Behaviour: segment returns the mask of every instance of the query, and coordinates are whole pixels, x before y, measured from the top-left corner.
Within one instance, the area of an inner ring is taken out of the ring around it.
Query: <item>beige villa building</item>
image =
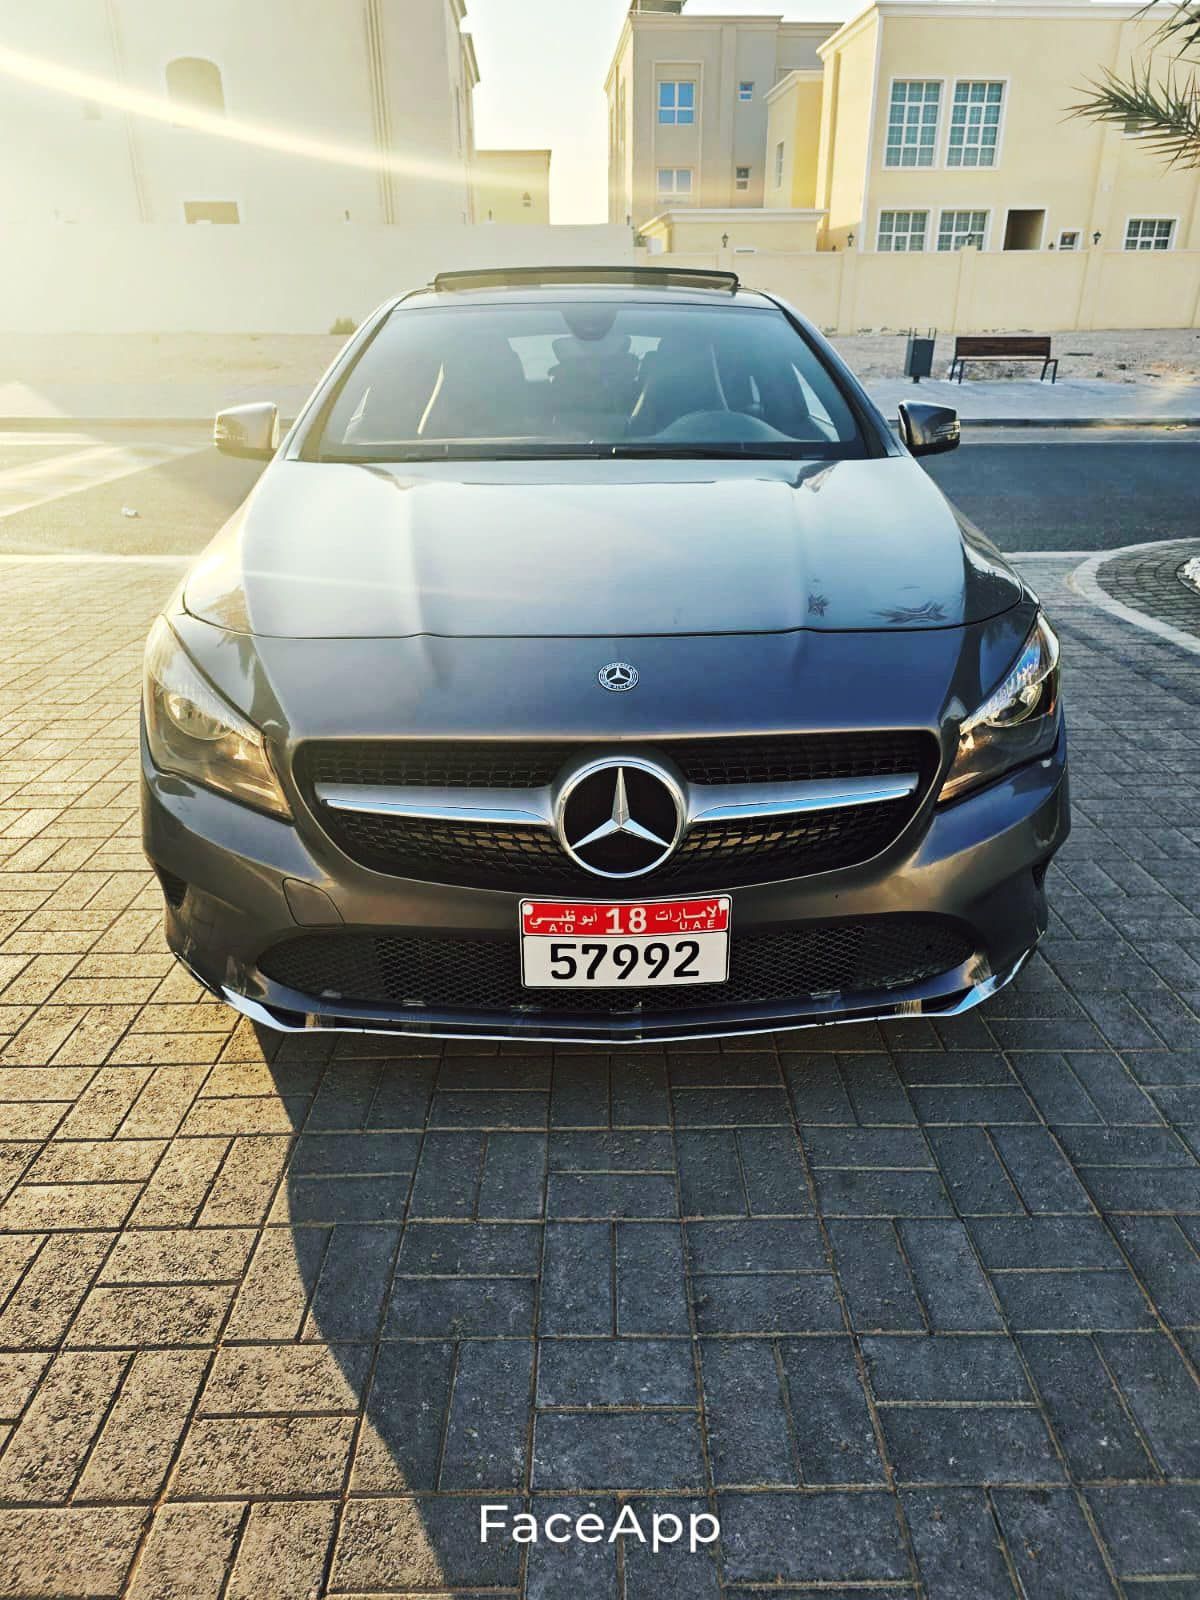
[[[549,225],[550,221],[550,183],[551,151],[547,149],[489,149],[475,151],[473,166],[475,221],[482,222]]]
[[[610,218],[627,211],[653,250],[695,251],[950,253],[969,246],[982,253],[1200,250],[1200,170],[1168,170],[1136,134],[1068,116],[1086,80],[1146,64],[1157,22],[1138,5],[1091,0],[876,0],[845,24],[784,24],[776,17],[690,17],[671,0],[641,0],[626,20],[608,81],[610,120]]]
[[[215,0],[0,0],[0,41],[25,64],[25,73],[6,71],[0,121],[5,149],[22,155],[0,163],[0,225],[171,223],[267,225],[455,225],[477,220],[548,223],[548,151],[477,152],[472,99],[480,73],[463,0]]]

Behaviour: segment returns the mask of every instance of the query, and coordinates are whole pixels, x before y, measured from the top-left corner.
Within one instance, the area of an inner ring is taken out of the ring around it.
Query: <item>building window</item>
[[[1125,250],[1152,250],[1165,251],[1172,247],[1175,219],[1134,218],[1128,221],[1124,245]]]
[[[524,192],[522,198],[522,206],[527,209],[531,209],[533,204],[532,195],[528,192]]]
[[[223,115],[225,108],[221,71],[214,62],[200,58],[178,58],[168,63],[166,70],[167,95],[172,102],[196,110]]]
[[[979,249],[983,248],[986,231],[988,213],[984,210],[946,210],[940,214],[937,244],[938,251],[950,251],[959,250],[968,245],[972,245]]]
[[[889,167],[932,167],[934,163],[940,107],[941,82],[906,80],[892,83],[885,152],[885,165]]]
[[[695,81],[681,81],[663,80],[658,85],[658,122],[664,125],[692,125],[695,121]]]
[[[777,189],[782,187],[784,175],[785,151],[785,145],[783,141],[776,145],[774,167],[774,184]]]
[[[677,199],[690,200],[692,193],[693,174],[691,169],[659,168],[657,175],[657,192],[660,200],[670,200]]]
[[[735,169],[735,189],[743,192],[750,190],[751,168],[747,166],[740,166]]]
[[[190,224],[237,224],[240,220],[238,204],[232,201],[189,201],[184,203],[185,221]]]
[[[1059,233],[1058,248],[1063,251],[1076,251],[1079,247],[1080,234],[1078,230],[1064,230]]]
[[[739,101],[745,103],[753,101],[755,85],[753,81],[743,81],[739,83],[738,94]]]
[[[880,213],[877,241],[877,250],[884,252],[904,252],[923,251],[926,246],[928,215],[927,210],[907,210],[903,211],[884,211]]]
[[[955,84],[951,113],[947,163],[948,167],[986,168],[995,166],[1003,102],[1004,86],[1001,82],[985,81],[961,81]]]

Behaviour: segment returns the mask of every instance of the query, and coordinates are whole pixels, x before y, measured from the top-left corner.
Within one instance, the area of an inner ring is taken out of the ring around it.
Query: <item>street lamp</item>
[[[847,248],[852,248],[853,246],[855,236],[852,231],[847,233]]]

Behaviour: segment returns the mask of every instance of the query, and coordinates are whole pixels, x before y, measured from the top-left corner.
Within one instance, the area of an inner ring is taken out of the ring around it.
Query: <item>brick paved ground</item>
[[[1118,555],[1098,567],[1095,580],[1108,595],[1124,604],[1167,623],[1184,632],[1200,637],[1200,598],[1195,587],[1182,577],[1183,569],[1200,557],[1200,541],[1195,538],[1151,545],[1145,549]]]
[[[809,1032],[741,1045],[613,1054],[263,1039],[199,993],[163,952],[156,895],[139,853],[133,745],[141,636],[173,576],[161,564],[0,563],[0,1594],[297,1600],[306,1595],[524,1594],[531,1600],[707,1600],[712,1597],[1067,1597],[1185,1600],[1200,1588],[1200,786],[1200,661],[1085,607],[1043,562],[1035,574],[1064,630],[1072,723],[1076,830],[1052,878],[1053,932],[1020,984],[961,1021]],[[480,1501],[613,1513],[618,1494],[645,1508],[719,1510],[724,1532],[716,1551],[652,1555],[640,1546],[479,1545]]]

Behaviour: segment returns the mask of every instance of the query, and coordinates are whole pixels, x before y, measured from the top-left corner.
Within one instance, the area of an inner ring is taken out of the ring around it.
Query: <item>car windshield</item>
[[[866,454],[862,433],[837,383],[813,348],[777,309],[600,300],[401,308],[390,315],[342,382],[313,453],[321,460],[364,461],[633,456],[835,458]]]

